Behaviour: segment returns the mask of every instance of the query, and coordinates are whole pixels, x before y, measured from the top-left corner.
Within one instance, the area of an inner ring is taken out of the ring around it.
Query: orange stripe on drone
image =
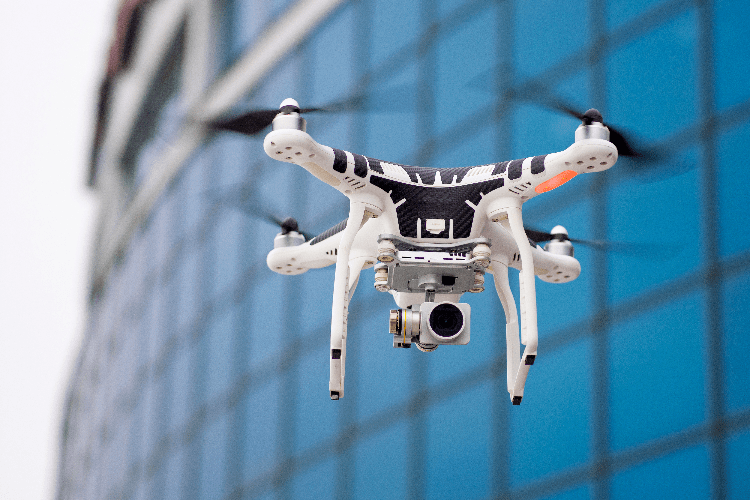
[[[538,193],[544,193],[552,190],[562,185],[570,180],[576,176],[577,172],[571,170],[567,170],[540,184],[534,189]]]

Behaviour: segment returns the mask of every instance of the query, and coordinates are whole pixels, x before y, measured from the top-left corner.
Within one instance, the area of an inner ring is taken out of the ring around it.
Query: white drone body
[[[578,126],[573,144],[564,151],[507,162],[471,167],[436,169],[409,166],[385,162],[318,144],[306,131],[295,100],[285,99],[273,123],[274,130],[265,137],[264,149],[271,158],[299,165],[349,198],[350,208],[347,220],[307,242],[295,231],[278,236],[266,260],[270,269],[281,274],[292,275],[335,264],[331,330],[329,391],[331,399],[343,398],[345,369],[348,305],[362,270],[375,266],[375,288],[392,294],[400,310],[391,311],[390,330],[394,337],[394,347],[409,347],[414,341],[421,350],[432,351],[439,344],[467,344],[469,305],[457,303],[464,292],[482,292],[485,270],[493,274],[495,287],[506,317],[507,367],[508,389],[513,404],[521,403],[528,370],[536,358],[538,341],[535,277],[554,284],[575,280],[582,270],[565,231],[560,225],[551,232],[559,236],[544,248],[531,244],[522,224],[522,205],[528,200],[563,184],[578,174],[605,171],[617,162],[618,150],[609,140],[609,130],[599,122]],[[459,323],[463,314],[465,321],[443,336],[439,325],[425,319],[426,313],[441,308],[456,311]],[[520,322],[508,279],[508,267],[520,270]]]

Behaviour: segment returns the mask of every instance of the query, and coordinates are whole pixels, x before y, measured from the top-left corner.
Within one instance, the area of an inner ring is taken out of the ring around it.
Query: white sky
[[[0,499],[53,499],[55,491],[58,444],[62,402],[83,331],[89,253],[94,223],[95,197],[85,186],[88,154],[92,138],[97,88],[104,71],[106,55],[114,23],[117,0],[80,0],[74,3],[49,0],[30,0],[0,4]]]

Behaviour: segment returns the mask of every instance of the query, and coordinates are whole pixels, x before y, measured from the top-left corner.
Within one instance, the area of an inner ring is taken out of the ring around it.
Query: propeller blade
[[[314,113],[338,113],[352,111],[381,111],[404,112],[413,108],[414,96],[415,92],[411,86],[401,85],[371,92],[359,92],[343,99],[331,102],[324,106],[304,108],[299,109],[301,114]],[[257,135],[270,125],[281,109],[260,109],[250,111],[237,115],[218,119],[207,123],[208,127],[218,131],[229,131],[251,136]]]
[[[557,239],[570,241],[572,243],[583,245],[596,250],[632,255],[647,258],[661,258],[666,255],[670,255],[667,251],[669,246],[664,244],[630,243],[616,242],[601,240],[587,240],[575,238],[569,238],[566,234],[558,233],[554,234],[529,228],[524,228],[526,233],[530,240],[537,244]]]
[[[230,131],[252,136],[259,133],[271,124],[273,120],[279,112],[279,110],[264,109],[251,111],[234,117],[216,120],[209,123],[209,127],[221,131]]]
[[[240,211],[249,216],[266,222],[281,229],[281,234],[287,234],[291,231],[295,231],[303,235],[308,242],[314,235],[300,230],[298,223],[294,218],[290,217],[283,219],[275,215],[260,207],[256,198],[254,189],[249,185],[243,184],[233,188],[225,189],[218,188],[207,191],[206,195],[212,198],[215,203],[229,206]]]

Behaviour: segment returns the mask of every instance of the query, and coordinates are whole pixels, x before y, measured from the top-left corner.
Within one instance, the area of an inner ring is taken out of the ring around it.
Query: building
[[[740,161],[750,143],[749,5],[741,0],[542,1],[246,0],[133,0],[123,2],[101,97],[90,179],[101,203],[87,329],[69,391],[62,428],[58,499],[229,498],[511,498],[516,499],[743,498],[750,485],[750,374],[746,362],[750,348],[750,240],[746,205],[750,174]],[[627,243],[604,252],[580,246],[575,249],[584,271],[579,279],[562,287],[538,283],[540,346],[522,406],[511,406],[505,386],[504,315],[492,288],[467,298],[473,308],[472,342],[464,347],[442,347],[432,354],[392,348],[387,326],[390,297],[371,288],[372,271],[365,271],[351,306],[346,398],[336,402],[328,398],[328,339],[333,267],[287,278],[270,272],[264,260],[278,229],[263,218],[294,215],[306,231],[321,232],[346,217],[346,200],[302,170],[271,160],[262,151],[262,138],[210,132],[204,122],[247,109],[275,107],[290,95],[304,106],[343,100],[364,94],[361,111],[308,116],[308,130],[320,143],[410,165],[442,167],[475,165],[563,150],[572,142],[576,121],[539,104],[545,94],[580,108],[599,107],[607,122],[630,131],[665,157],[647,166],[623,159],[607,174],[585,176],[525,205],[525,222],[545,230],[562,223],[574,237]]]

